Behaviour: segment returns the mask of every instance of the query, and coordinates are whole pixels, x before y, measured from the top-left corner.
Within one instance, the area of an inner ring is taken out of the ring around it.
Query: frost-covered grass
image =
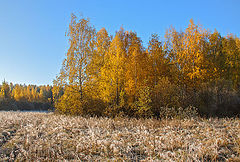
[[[178,119],[166,120],[160,120],[150,119],[142,120],[123,118],[114,119],[104,118],[92,118],[74,117],[58,115],[51,113],[25,112],[0,112],[0,159],[4,160],[37,161],[35,160],[44,161],[67,160],[71,161],[92,160],[109,161],[120,160],[131,160],[156,161],[160,160],[171,161],[223,161],[227,160],[240,161],[240,120],[237,118],[231,118],[219,119],[213,118],[209,119],[195,118],[183,120]]]

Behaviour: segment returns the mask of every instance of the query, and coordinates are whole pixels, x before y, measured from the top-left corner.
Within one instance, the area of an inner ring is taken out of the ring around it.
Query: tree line
[[[149,40],[147,49],[144,47],[142,40],[138,37],[136,32],[126,31],[122,28],[116,32],[114,36],[109,34],[104,27],[98,31],[90,24],[89,19],[79,18],[73,14],[72,15],[67,34],[69,42],[69,47],[61,69],[59,74],[54,81],[53,92],[53,98],[56,110],[61,113],[67,114],[86,115],[102,115],[115,116],[120,114],[139,117],[160,116],[166,114],[166,110],[177,111],[175,112],[188,110],[189,106],[197,107],[198,113],[206,115],[221,115],[240,114],[240,39],[232,34],[223,37],[216,29],[213,33],[191,20],[187,28],[183,31],[177,31],[174,27],[170,27],[166,32],[164,37],[161,41],[158,34],[153,34]]]
[[[142,41],[138,36],[136,32],[130,31],[126,31],[122,28],[113,35],[110,35],[104,27],[98,31],[90,23],[89,19],[78,17],[72,13],[71,20],[67,33],[69,43],[69,47],[59,73],[53,82],[53,86],[41,86],[43,87],[31,86],[9,85],[10,89],[8,98],[12,98],[16,101],[38,102],[52,104],[59,113],[75,115],[112,116],[124,115],[138,117],[162,117],[196,113],[208,116],[216,115],[220,116],[231,115],[239,115],[240,111],[240,40],[237,36],[230,34],[223,36],[216,30],[212,32],[206,29],[190,20],[188,27],[183,31],[177,31],[174,27],[170,27],[165,33],[164,38],[160,38],[157,34],[152,34],[147,47],[144,47]]]
[[[53,109],[52,87],[52,86],[47,85],[47,86],[26,85],[16,84],[11,83],[9,84],[4,80],[0,86],[0,110],[39,110],[46,110]]]

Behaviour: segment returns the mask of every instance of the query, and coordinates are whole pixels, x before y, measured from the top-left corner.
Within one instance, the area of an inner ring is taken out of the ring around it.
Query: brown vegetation
[[[200,118],[176,119],[178,118],[164,120],[125,118],[96,118],[90,117],[88,118],[58,115],[52,113],[8,112],[0,112],[0,158],[4,161],[20,160],[21,161],[43,161],[70,160],[74,161],[89,160],[94,161],[99,160],[104,161],[108,160],[113,161],[136,160],[149,161],[154,160],[177,161],[240,161],[240,122],[239,118],[210,118],[208,119]]]

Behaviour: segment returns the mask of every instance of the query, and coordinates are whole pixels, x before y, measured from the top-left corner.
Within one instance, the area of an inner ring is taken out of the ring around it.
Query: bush
[[[148,86],[144,86],[140,88],[138,98],[134,105],[133,103],[133,108],[135,111],[135,116],[138,117],[151,117],[153,115],[152,112],[152,100],[150,94],[151,94],[150,89]]]
[[[21,101],[17,101],[10,99],[5,99],[0,101],[0,110],[9,111],[47,111],[53,109],[52,105],[51,105],[48,103],[35,102]]]
[[[105,107],[105,106],[104,102],[99,99],[94,99],[90,97],[86,96],[83,98],[82,98],[80,93],[76,92],[74,93],[70,90],[72,89],[66,89],[64,93],[55,103],[55,107],[57,112],[63,114],[75,115],[79,115],[86,116],[84,115],[97,116],[101,116],[104,111]]]
[[[85,104],[85,100],[81,99],[81,97],[79,93],[73,93],[69,90],[71,89],[66,89],[64,93],[60,98],[55,104],[56,111],[63,114],[78,115],[83,115],[83,105]]]
[[[162,107],[180,107],[180,88],[174,84],[169,81],[168,77],[160,77],[158,83],[153,89],[153,92],[151,97],[152,99],[153,112],[155,116],[159,116]]]
[[[11,110],[16,111],[18,110],[18,107],[15,102],[9,99],[3,99],[5,100],[1,100],[0,103],[0,110],[9,111]]]
[[[90,97],[85,100],[85,104],[83,106],[83,110],[85,113],[86,114],[92,116],[102,116],[104,111],[105,111],[105,107],[106,107],[105,103],[101,100],[99,99],[95,99]]]
[[[240,96],[237,91],[232,88],[232,83],[228,81],[224,80],[218,80],[216,81],[203,84],[200,91],[199,92],[199,102],[198,106],[201,113],[206,115],[215,116],[213,115],[222,116],[231,116],[236,115],[240,113]]]

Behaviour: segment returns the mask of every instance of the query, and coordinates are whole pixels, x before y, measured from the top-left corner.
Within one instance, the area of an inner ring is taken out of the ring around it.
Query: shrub
[[[140,88],[138,98],[133,107],[135,110],[136,111],[135,114],[137,117],[151,117],[153,115],[152,112],[152,100],[150,95],[151,91],[150,93],[150,88],[148,86],[144,86]]]
[[[211,116],[215,115],[220,116],[226,116],[236,115],[240,113],[240,96],[237,91],[232,88],[232,85],[230,81],[222,80],[218,80],[216,81],[203,84],[201,89],[199,92],[199,102],[198,106],[202,114],[206,114]]]
[[[152,109],[153,113],[155,116],[159,116],[162,109],[162,107],[178,107],[182,106],[179,104],[181,103],[180,99],[180,88],[176,85],[170,82],[171,81],[167,78],[169,77],[161,77],[160,79],[159,77],[158,84],[153,88],[152,92],[153,92],[151,96],[152,100]]]
[[[64,94],[62,95],[58,101],[58,102],[55,103],[56,111],[60,113],[74,115],[83,115],[83,105],[85,104],[85,100],[81,99],[81,97],[79,93],[73,93],[68,89],[69,90],[65,90]]]

